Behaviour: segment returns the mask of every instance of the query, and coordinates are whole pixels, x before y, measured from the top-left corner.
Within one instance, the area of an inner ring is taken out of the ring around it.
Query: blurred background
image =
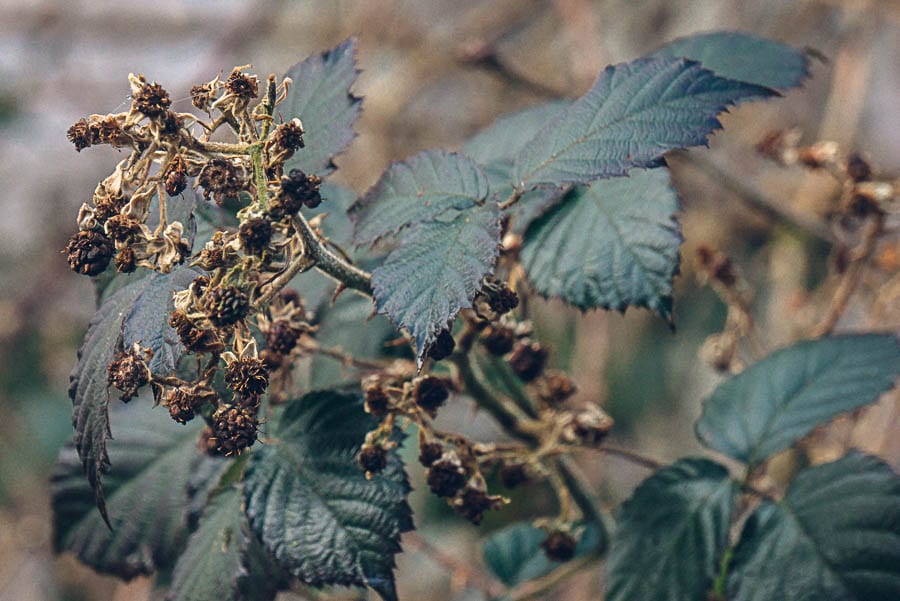
[[[776,101],[744,105],[724,118],[725,132],[714,136],[711,149],[676,154],[670,162],[683,205],[682,273],[676,286],[676,333],[647,311],[577,313],[554,301],[536,306],[540,336],[554,347],[553,364],[571,369],[584,398],[600,401],[616,420],[615,440],[666,462],[700,450],[691,430],[702,400],[722,378],[697,355],[706,337],[722,329],[727,309],[711,290],[697,285],[692,258],[700,243],[730,254],[754,290],[753,315],[766,350],[796,339],[822,308],[810,291],[826,277],[830,245],[773,217],[773,206],[818,222],[833,209],[841,187],[826,174],[776,166],[755,154],[752,147],[771,129],[798,127],[805,143],[833,139],[843,151],[859,150],[890,180],[900,175],[900,2],[889,0],[640,0],[328,0],[295,2],[216,0],[121,2],[109,0],[0,0],[0,412],[0,601],[151,600],[153,579],[140,578],[126,584],[83,568],[73,557],[52,555],[47,478],[60,446],[71,437],[67,378],[95,305],[91,282],[70,272],[60,251],[76,228],[75,213],[121,156],[106,146],[76,153],[64,133],[81,116],[127,109],[128,72],[142,73],[163,84],[186,111],[190,86],[249,62],[257,74],[279,73],[308,55],[358,35],[361,74],[354,91],[365,98],[356,142],[339,160],[335,179],[362,194],[390,162],[431,146],[455,148],[497,116],[557,96],[576,96],[586,91],[605,64],[631,60],[676,37],[705,30],[742,30],[816,51],[807,84]],[[480,529],[473,528],[421,493],[422,469],[411,465],[419,533],[409,538],[397,572],[402,599],[482,599],[479,539],[494,528],[552,506],[538,494],[490,517]],[[900,254],[895,222],[838,329],[899,329],[897,272]],[[816,434],[810,448],[822,458],[841,454],[847,446],[862,446],[900,466],[897,395]],[[614,458],[591,454],[579,459],[597,492],[614,507],[648,472]],[[597,569],[580,575],[545,598],[599,599],[601,578]],[[488,438],[495,432],[467,406],[457,406],[447,418],[449,425]],[[338,591],[337,599],[360,598],[357,592]],[[894,293],[880,294],[883,282],[893,282]]]

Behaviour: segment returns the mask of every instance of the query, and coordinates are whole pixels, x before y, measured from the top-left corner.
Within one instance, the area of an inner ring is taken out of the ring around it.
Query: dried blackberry
[[[516,337],[512,329],[501,326],[489,326],[480,333],[480,341],[487,351],[496,356],[501,356],[510,352],[515,345]]]
[[[390,398],[379,382],[364,388],[365,410],[376,418],[381,418],[386,414],[390,403]]]
[[[238,288],[226,285],[213,288],[206,291],[201,300],[201,307],[207,317],[214,326],[221,327],[235,324],[241,320],[248,314],[250,307],[249,298]]]
[[[869,163],[858,153],[852,153],[847,159],[846,170],[849,177],[856,182],[866,181],[870,179],[872,174],[872,169]]]
[[[247,253],[255,255],[260,255],[268,246],[272,238],[274,231],[270,221],[264,218],[251,218],[240,224],[238,235],[243,248]]]
[[[443,497],[453,497],[465,484],[467,479],[466,472],[457,457],[444,457],[439,460],[431,464],[427,474],[427,483],[432,492],[438,496]]]
[[[96,142],[93,136],[89,123],[86,119],[82,118],[71,126],[67,131],[67,139],[74,144],[77,151],[79,152],[83,149],[89,147]]]
[[[435,361],[440,361],[450,356],[455,348],[455,341],[451,333],[447,329],[443,329],[438,335],[435,340],[428,349],[428,356],[432,358]]]
[[[137,220],[129,216],[116,213],[107,219],[104,227],[105,231],[110,238],[117,242],[126,242],[141,232],[141,223]]]
[[[510,366],[520,379],[526,382],[532,381],[542,374],[548,357],[548,351],[538,343],[534,342],[532,343],[521,343],[514,349],[512,354],[509,358],[509,362]]]
[[[432,416],[436,415],[438,408],[443,405],[449,395],[449,382],[444,378],[432,376],[425,376],[416,381],[413,391],[413,397],[417,405],[427,412]]]
[[[255,442],[258,434],[259,421],[255,413],[251,410],[231,405],[223,405],[213,413],[212,418],[213,435],[216,453],[227,455],[238,455]]]
[[[577,546],[575,539],[568,533],[559,530],[555,530],[548,534],[547,538],[541,543],[541,547],[549,560],[560,562],[565,562],[574,558]]]
[[[226,366],[224,379],[229,388],[241,397],[259,396],[264,393],[269,383],[269,373],[263,361],[254,357],[244,357],[231,362]]]
[[[444,450],[443,445],[437,442],[422,442],[420,446],[419,462],[425,467],[430,467],[442,457]]]
[[[505,282],[491,278],[485,285],[482,291],[486,299],[491,310],[499,315],[505,314],[518,306],[519,302],[517,294],[509,288]]]
[[[190,91],[190,95],[193,106],[200,110],[207,111],[215,98],[215,91],[213,86],[208,84],[199,85],[193,86]]]
[[[489,510],[497,509],[503,505],[503,498],[496,495],[488,495],[485,491],[480,488],[468,486],[454,503],[454,507],[461,515],[477,526],[482,521],[484,513]]]
[[[227,92],[242,99],[249,100],[258,96],[258,80],[256,76],[246,74],[236,69],[230,75],[224,85]]]
[[[115,266],[118,273],[131,273],[135,271],[137,267],[135,254],[130,247],[124,247],[117,252],[115,259]]]
[[[387,452],[380,446],[369,444],[364,444],[361,449],[357,458],[360,465],[367,475],[379,473],[384,470],[387,464]]]
[[[307,175],[299,169],[292,169],[289,174],[281,177],[281,191],[270,203],[269,210],[276,217],[295,214],[303,205],[311,209],[318,207],[322,200],[319,191],[321,180],[315,175]]]
[[[77,232],[69,241],[65,249],[69,266],[76,273],[92,276],[98,275],[104,271],[112,258],[114,248],[111,239],[99,231],[91,230]]]
[[[285,320],[276,320],[270,326],[266,336],[266,343],[270,350],[281,355],[288,355],[295,347],[301,332],[289,322]]]
[[[176,310],[171,313],[169,320],[169,324],[174,328],[182,343],[189,352],[196,353],[218,353],[224,350],[224,345],[214,331],[197,327],[188,317],[184,311]]]
[[[538,389],[538,393],[542,401],[551,406],[558,406],[575,394],[577,388],[568,375],[560,371],[549,371],[539,383]]]
[[[109,364],[107,370],[107,386],[112,386],[122,392],[120,399],[124,402],[128,402],[138,394],[138,390],[150,381],[151,373],[144,357],[144,353],[138,345],[128,350],[117,353]]]
[[[599,409],[593,406],[590,406],[578,412],[574,417],[572,425],[572,431],[577,440],[583,444],[592,445],[596,445],[603,441],[612,428],[614,422],[608,415]]]
[[[176,155],[166,166],[161,175],[163,179],[166,192],[168,195],[173,197],[182,193],[187,185],[187,165],[181,155]]]
[[[204,405],[208,403],[215,404],[217,400],[217,395],[209,386],[199,384],[178,386],[168,390],[162,402],[168,409],[171,417],[174,421],[184,424],[193,419],[202,409]]]
[[[209,161],[202,168],[198,176],[198,183],[204,190],[204,197],[208,200],[212,199],[221,206],[225,198],[235,197],[239,195],[242,185],[236,169],[231,161],[217,158]]]
[[[305,133],[299,119],[295,118],[288,122],[281,124],[275,128],[273,135],[274,144],[278,147],[292,153],[295,151],[304,147],[303,133]]]
[[[504,463],[500,470],[499,475],[502,485],[508,488],[514,488],[529,481],[531,477],[525,464],[515,462],[513,463]]]
[[[133,100],[132,104],[132,108],[148,117],[155,117],[161,115],[166,112],[171,104],[171,100],[167,91],[158,84],[159,83],[142,83],[132,95]]]

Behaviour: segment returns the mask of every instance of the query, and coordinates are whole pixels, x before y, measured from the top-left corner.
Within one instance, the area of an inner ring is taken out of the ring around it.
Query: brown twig
[[[481,590],[491,598],[500,597],[506,588],[498,581],[489,575],[464,562],[460,561],[436,547],[416,532],[409,532],[404,535],[404,542],[409,546],[418,550],[437,564],[449,571],[454,582],[461,581],[465,584],[469,584]]]

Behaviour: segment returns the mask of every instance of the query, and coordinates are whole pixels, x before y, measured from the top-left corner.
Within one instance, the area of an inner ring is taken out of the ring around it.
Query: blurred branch
[[[491,598],[500,597],[505,589],[504,585],[488,574],[479,570],[465,562],[460,561],[439,549],[416,532],[409,532],[403,536],[407,545],[419,551],[440,566],[448,570],[451,574],[451,578],[454,583],[461,582],[465,585],[471,585],[479,589]]]

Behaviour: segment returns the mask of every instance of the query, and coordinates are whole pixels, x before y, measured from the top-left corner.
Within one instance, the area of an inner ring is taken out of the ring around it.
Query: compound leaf
[[[460,154],[429,150],[420,153],[405,161],[392,164],[368,193],[350,208],[350,214],[355,224],[354,241],[359,245],[372,243],[384,236],[397,233],[403,228],[416,223],[441,219],[449,220],[463,211],[482,204],[487,197],[490,190],[487,177],[473,160]]]
[[[182,268],[167,274],[153,274],[137,279],[118,289],[104,301],[92,319],[84,342],[79,351],[77,364],[70,376],[69,395],[73,403],[74,443],[90,485],[94,489],[97,504],[102,516],[106,516],[101,477],[110,467],[106,446],[110,433],[108,409],[110,393],[107,389],[107,368],[121,342],[126,321],[130,321],[129,340],[140,340],[156,354],[173,360],[177,355],[179,346],[170,346],[175,341],[164,333],[170,328],[164,318],[169,310],[169,304],[160,302],[160,291],[170,294],[173,284],[184,281],[187,272],[196,276],[192,270]]]
[[[301,149],[286,163],[285,171],[298,168],[308,174],[326,175],[336,168],[332,158],[345,150],[355,136],[353,127],[361,111],[361,99],[349,92],[358,74],[355,61],[356,41],[352,37],[331,50],[312,56],[290,68],[285,75],[294,81],[284,103],[277,108],[287,119],[298,117],[303,121],[305,147]]]
[[[562,564],[558,562],[548,559],[540,545],[547,537],[546,531],[529,523],[517,523],[506,527],[490,536],[483,544],[483,555],[485,563],[492,573],[506,585],[512,587],[526,581],[538,578],[549,573]],[[605,532],[602,527],[593,523],[587,525],[582,531],[576,548],[575,557],[580,557],[599,549],[605,545]]]
[[[186,548],[176,564],[170,593],[166,601],[272,601],[286,580],[249,526],[242,504],[242,496],[238,487],[232,486],[218,492],[211,499],[200,519],[197,530],[188,539]]]
[[[512,182],[522,192],[539,185],[559,186],[568,183],[585,183],[599,178],[623,175],[633,168],[658,166],[663,153],[672,149],[704,144],[711,133],[721,127],[716,115],[742,99],[770,96],[777,93],[764,87],[719,77],[692,61],[662,57],[639,59],[630,63],[607,67],[591,90],[543,127],[516,157]]]
[[[675,214],[678,209],[678,200],[666,168],[632,171],[629,176],[598,180],[589,185],[574,188],[560,202],[530,225],[523,239],[521,258],[529,277],[537,292],[546,297],[556,296],[583,310],[600,307],[622,310],[629,306],[649,307],[671,322],[673,279],[679,269],[679,248],[682,238]]]
[[[779,503],[765,500],[748,519],[735,552],[729,576],[729,598],[738,601],[807,601],[815,599],[828,599],[832,601],[892,601],[900,598],[900,480],[890,467],[873,457],[852,452],[840,460],[808,469],[798,474]]]
[[[483,206],[457,214],[453,220],[424,222],[408,229],[403,236],[400,245],[386,257],[384,263],[373,271],[372,282],[376,307],[379,312],[387,314],[395,324],[408,330],[415,340],[419,359],[436,336],[461,309],[470,307],[476,293],[480,289],[482,278],[491,272],[498,253],[500,239],[499,210],[496,204],[489,202]]]
[[[784,90],[799,86],[809,74],[809,60],[807,54],[788,45],[740,32],[712,32],[687,36],[671,41],[657,50],[650,56],[681,57],[700,62],[703,66],[722,77],[776,89]]]
[[[400,551],[400,534],[412,528],[411,511],[405,499],[410,489],[400,460],[396,453],[390,453],[386,469],[371,480],[365,479],[356,458],[366,433],[377,424],[365,413],[360,395],[322,391],[311,393],[287,405],[268,441],[250,455],[245,474],[244,493],[247,514],[252,528],[283,568],[310,586],[319,587],[332,584],[370,586],[388,601],[396,600],[393,572],[395,554]]]
[[[900,369],[900,345],[894,335],[866,334],[831,337],[802,342],[775,352],[743,372],[722,383],[704,403],[702,415],[696,425],[696,432],[700,441],[710,448],[745,462],[757,463],[788,446],[834,416],[874,402],[884,392],[892,387]]]
[[[724,467],[707,459],[688,457],[660,470],[639,486],[630,499],[623,504],[611,545],[607,563],[608,577],[607,601],[655,600],[680,601],[688,599],[703,599],[717,573],[718,563],[727,546],[730,521],[739,492],[737,483],[732,480]]]
[[[216,463],[215,459],[199,457],[196,448],[200,424],[181,426],[172,421],[164,409],[151,410],[148,399],[140,397],[126,407],[120,407],[112,412],[116,427],[116,438],[110,441],[108,450],[114,464],[105,479],[109,528],[96,508],[94,491],[84,477],[82,467],[73,442],[63,448],[53,473],[51,483],[55,547],[57,551],[72,551],[86,564],[101,572],[128,579],[172,566],[183,546],[186,536],[185,522],[188,502],[187,483],[199,461]]]

